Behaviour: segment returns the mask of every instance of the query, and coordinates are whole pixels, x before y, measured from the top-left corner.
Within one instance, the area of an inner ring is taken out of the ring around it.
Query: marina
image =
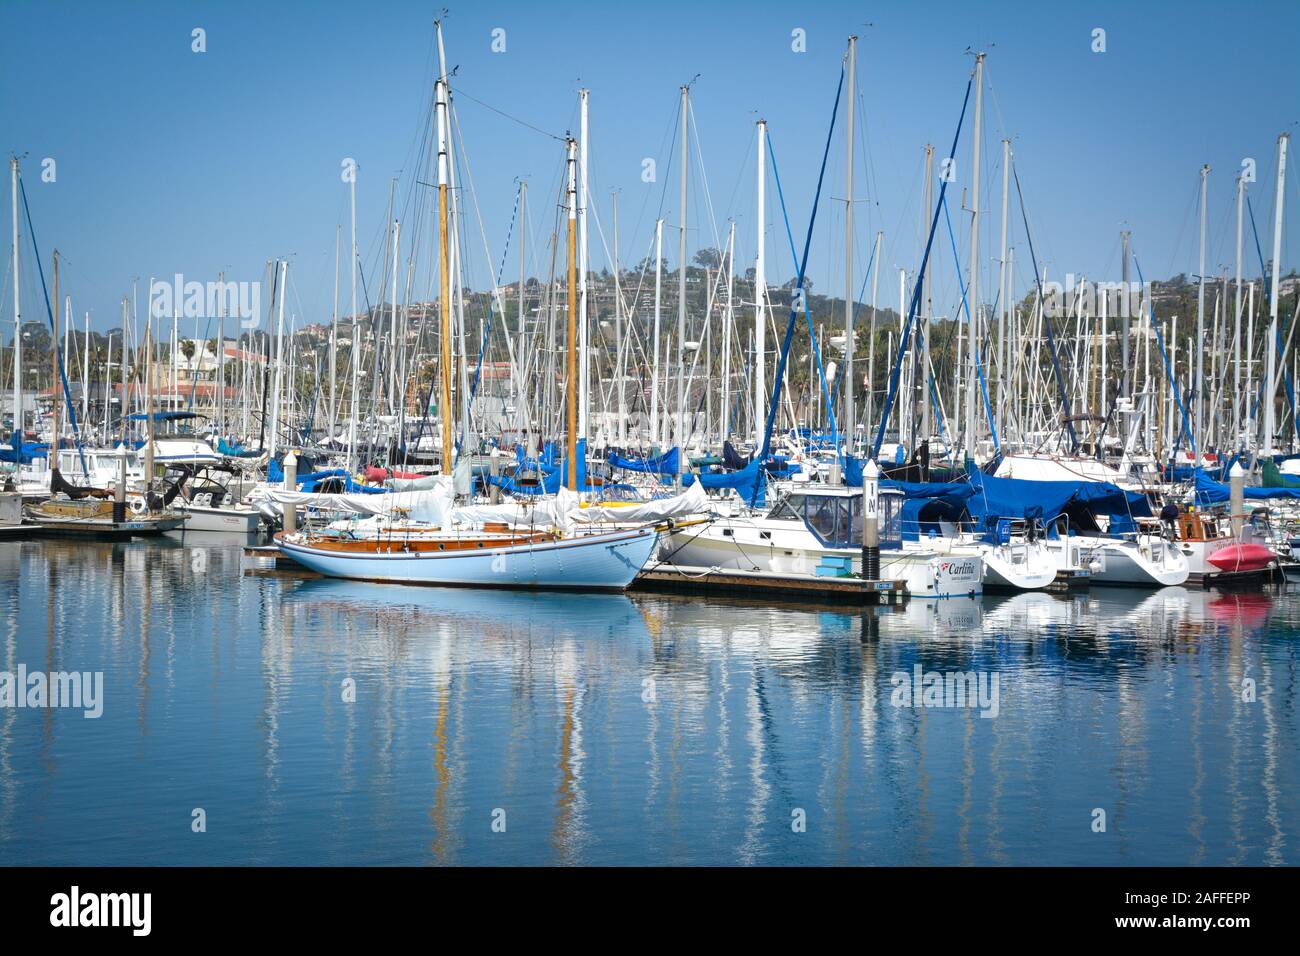
[[[1203,33],[1208,14],[1110,8],[1084,31],[1078,13],[1035,12],[1041,24],[995,6],[938,13],[690,9],[671,3],[651,18],[610,8],[599,30],[572,12],[237,4],[189,12],[143,5],[123,20],[90,4],[0,12],[33,51],[18,52],[22,70],[59,62],[35,84],[6,145],[8,245],[0,278],[0,869],[55,867],[54,929],[117,879],[166,899],[156,873],[78,868],[235,868],[291,914],[316,895],[261,867],[1205,867],[1173,879],[1105,876],[1130,896],[1092,897],[1090,920],[1192,883],[1249,898],[1223,871],[1300,865],[1300,209],[1283,37],[1300,14],[1248,16],[1259,49],[1228,51]],[[1053,881],[980,885],[1050,916]],[[335,886],[316,901],[381,918]],[[937,898],[890,887],[876,901]],[[442,886],[420,882],[413,914]],[[963,896],[955,873],[932,893]]]

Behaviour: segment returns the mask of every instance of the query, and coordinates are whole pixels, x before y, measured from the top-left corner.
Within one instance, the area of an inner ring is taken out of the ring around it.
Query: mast
[[[970,278],[968,289],[968,308],[969,334],[968,338],[969,372],[966,384],[965,433],[965,452],[967,460],[973,460],[975,451],[975,415],[978,360],[978,315],[979,232],[980,174],[982,121],[982,82],[985,53],[977,53],[976,58],[976,98],[974,120],[972,175],[972,200]]]
[[[1233,422],[1233,444],[1239,451],[1242,447],[1241,393],[1241,329],[1242,307],[1242,259],[1243,237],[1243,211],[1246,180],[1239,174],[1237,184],[1235,269],[1235,314],[1233,348],[1234,367]]]
[[[1007,295],[1007,252],[1010,154],[1010,140],[1005,137],[1002,141],[1003,154],[1002,161],[1002,198],[999,263],[998,322],[998,335],[997,420],[999,434],[1005,434],[1005,408],[1008,393],[1007,372],[1009,360],[1006,323],[1008,310]]]
[[[90,314],[87,310],[84,314],[85,322],[85,329],[82,359],[83,373],[82,418],[82,426],[87,425],[88,415],[90,380]]]
[[[754,288],[755,304],[754,350],[755,354],[754,397],[754,435],[756,447],[761,447],[767,414],[765,381],[766,377],[766,316],[765,253],[765,178],[767,125],[765,120],[759,120],[757,136],[757,252]]]
[[[18,207],[19,185],[19,164],[16,157],[11,159],[12,225],[13,287],[15,326],[14,347],[13,412],[13,423],[15,432],[22,433],[23,429],[22,398],[22,366],[21,361],[22,345],[19,266],[19,218]],[[15,446],[15,454],[21,449]]]
[[[1278,137],[1278,161],[1275,196],[1275,208],[1270,299],[1270,319],[1265,346],[1267,358],[1266,375],[1264,453],[1271,454],[1274,449],[1275,416],[1274,399],[1277,388],[1277,373],[1276,364],[1277,354],[1280,264],[1285,188],[1286,152],[1290,134],[1284,133]]]
[[[350,269],[352,330],[350,352],[352,390],[348,445],[348,461],[350,470],[354,470],[358,467],[357,444],[357,431],[359,407],[358,400],[359,391],[360,353],[361,349],[359,319],[357,312],[357,251],[356,228],[356,165],[350,168],[349,184],[351,232],[350,251]]]
[[[590,380],[590,351],[588,309],[588,238],[587,217],[588,195],[588,126],[589,92],[586,88],[579,90],[580,104],[580,124],[577,211],[578,241],[578,314],[580,350],[579,436],[586,439],[589,434]]]
[[[278,434],[280,414],[283,368],[284,328],[284,313],[288,260],[281,260],[279,264],[280,295],[277,320],[274,378],[271,400],[271,413],[269,459],[274,461],[278,447]]]
[[[927,267],[922,282],[922,310],[919,340],[922,366],[920,372],[921,432],[922,440],[927,442],[932,433],[930,418],[931,406],[927,389],[930,364],[930,341],[932,318],[931,279],[933,270]],[[924,197],[922,228],[927,230],[933,202],[933,169],[934,145],[927,144],[925,148]]]
[[[727,286],[727,303],[724,320],[722,359],[722,384],[720,425],[719,429],[720,445],[728,439],[731,429],[730,408],[731,342],[734,328],[735,224],[734,220],[730,223],[727,252],[728,273]]]
[[[653,350],[652,371],[650,441],[652,446],[661,442],[659,397],[661,378],[661,304],[662,282],[662,245],[663,219],[657,219],[655,226],[655,284],[652,345]]]
[[[1198,346],[1196,350],[1194,379],[1195,387],[1195,428],[1197,445],[1203,443],[1205,436],[1204,420],[1205,406],[1204,356],[1206,345],[1204,322],[1206,232],[1207,218],[1207,211],[1206,207],[1208,174],[1211,168],[1207,163],[1200,168],[1199,258],[1196,339]]]
[[[677,482],[680,486],[681,460],[686,455],[686,386],[684,368],[684,348],[686,333],[687,258],[688,182],[688,129],[689,87],[684,85],[681,89],[680,136],[681,167],[680,174],[679,288],[678,297],[678,317],[676,343],[677,375],[677,422],[674,440],[679,450]]]
[[[442,452],[441,469],[444,475],[451,474],[454,446],[451,395],[452,353],[452,303],[450,285],[449,241],[448,230],[448,174],[446,85],[442,78],[435,83],[435,101],[438,155],[438,184],[440,260],[440,407]]]
[[[577,443],[579,386],[577,363],[578,313],[579,305],[577,267],[576,210],[576,157],[577,145],[571,137],[568,141],[567,172],[567,251],[568,273],[567,294],[568,300],[566,354],[566,484],[570,491],[577,491]]]
[[[334,288],[329,360],[329,377],[330,381],[329,402],[329,437],[333,438],[333,430],[336,422],[337,410],[337,378],[336,359],[338,328],[339,270],[341,235],[341,225],[336,225]],[[223,373],[222,379],[223,385],[222,395],[224,401],[224,344],[221,350]],[[224,339],[224,316],[223,314],[222,333]]]
[[[526,329],[526,316],[525,305],[527,218],[526,214],[527,184],[526,180],[520,180],[519,189],[519,283],[518,306],[518,346],[520,377],[516,385],[516,395],[517,422],[521,432],[528,428],[528,418],[525,412],[528,362],[525,357]],[[526,447],[526,454],[531,455],[531,449]]]
[[[55,492],[56,479],[59,475],[59,452],[61,395],[59,369],[60,360],[59,349],[59,253],[56,248],[53,252],[53,296],[54,308],[52,312],[53,325],[51,345],[52,371],[51,440],[50,444],[51,468],[51,495]]]
[[[626,411],[623,373],[624,341],[622,313],[620,274],[621,269],[619,257],[617,191],[611,195],[613,223],[614,297],[616,353],[614,380],[617,391],[617,400],[618,424],[617,430],[618,442],[621,449],[626,446]]]
[[[846,213],[845,236],[845,348],[844,395],[845,407],[844,440],[851,454],[856,433],[854,363],[855,340],[853,307],[855,298],[853,285],[854,249],[854,145],[856,62],[856,36],[849,36],[848,41],[848,97],[846,115]]]

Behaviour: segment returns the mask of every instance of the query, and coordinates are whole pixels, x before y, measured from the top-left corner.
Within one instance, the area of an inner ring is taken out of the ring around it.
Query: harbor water
[[[476,591],[373,584],[265,573],[235,539],[192,535],[125,544],[0,542],[0,673],[79,673],[102,686],[95,706],[0,707],[0,865],[667,864],[800,864],[1293,865],[1300,861],[1300,596],[1290,591],[1227,593],[1180,588],[1019,594],[865,609],[653,594],[589,595]]]

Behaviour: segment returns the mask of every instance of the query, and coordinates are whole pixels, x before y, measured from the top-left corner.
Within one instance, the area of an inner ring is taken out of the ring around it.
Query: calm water
[[[1293,864],[1300,860],[1299,596],[1286,593],[1231,595],[1171,588],[1156,593],[1097,589],[1081,596],[1025,595],[867,613],[648,595],[586,597],[435,590],[251,574],[237,541],[187,540],[123,545],[0,542],[0,671],[103,671],[104,713],[95,720],[76,710],[0,709],[0,864],[1000,864]],[[893,674],[969,670],[999,682],[998,715],[985,719],[976,708],[895,706]],[[206,832],[191,831],[196,807],[206,815]],[[1095,809],[1105,810],[1105,833],[1093,832]]]

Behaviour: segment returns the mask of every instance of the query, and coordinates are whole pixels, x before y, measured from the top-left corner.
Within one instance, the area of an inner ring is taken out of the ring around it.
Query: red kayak
[[[1277,557],[1269,549],[1257,544],[1237,544],[1220,549],[1206,559],[1209,563],[1224,572],[1245,572],[1262,570],[1274,562]]]
[[[383,469],[371,466],[365,469],[365,475],[368,481],[379,483],[391,478],[408,479],[415,479],[424,477],[426,476],[416,473],[402,472],[389,469]]]

